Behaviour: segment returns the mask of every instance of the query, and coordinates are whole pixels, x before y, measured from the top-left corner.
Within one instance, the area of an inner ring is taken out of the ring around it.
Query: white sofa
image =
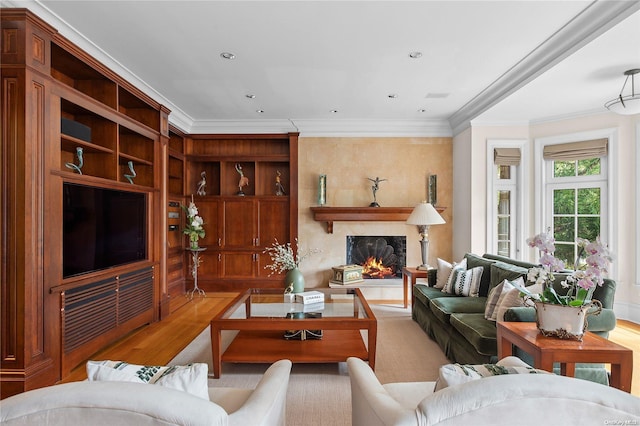
[[[209,388],[209,401],[188,393],[156,385],[124,382],[94,381],[75,382],[47,387],[26,392],[0,401],[0,422],[3,426],[26,425],[90,425],[94,426],[133,425],[222,425],[262,426],[284,425],[286,417],[286,396],[291,368],[291,360],[280,360],[269,367],[255,389]]]
[[[381,384],[367,363],[357,358],[348,358],[347,363],[351,382],[352,398],[352,426],[467,425],[541,425],[554,424],[571,425],[640,424],[640,398],[611,387],[583,380],[550,374],[511,374],[488,377],[449,387],[434,392],[436,382],[416,382]]]

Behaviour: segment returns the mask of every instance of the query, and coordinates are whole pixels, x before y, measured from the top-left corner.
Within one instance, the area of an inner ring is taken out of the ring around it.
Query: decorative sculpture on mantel
[[[83,174],[81,170],[83,166],[83,149],[82,147],[78,147],[76,148],[76,152],[78,159],[78,165],[75,164],[70,162],[65,163],[65,166],[76,171],[81,175]]]
[[[376,179],[366,178],[369,180],[373,182],[372,189],[374,201],[368,206],[371,207],[380,207],[380,206],[377,202],[376,198],[377,192],[379,189],[379,183],[385,181],[387,181],[387,179],[381,179],[378,177],[374,178]]]
[[[245,186],[249,185],[249,179],[244,174],[241,164],[237,163],[236,162],[235,168],[238,173],[240,177],[238,185],[239,190],[237,193],[238,196],[244,196],[245,194],[242,189]]]
[[[202,171],[201,174],[201,179],[198,183],[197,190],[197,195],[201,196],[205,196],[206,194],[206,171]]]

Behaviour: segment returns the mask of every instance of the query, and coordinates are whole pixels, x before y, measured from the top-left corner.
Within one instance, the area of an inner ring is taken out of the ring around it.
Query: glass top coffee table
[[[324,293],[324,303],[309,305],[285,302],[282,289],[250,289],[242,292],[211,321],[211,333],[213,364],[213,377],[220,378],[222,362],[243,363],[272,363],[280,359],[288,359],[295,363],[321,363],[344,362],[349,357],[356,357],[368,361],[371,368],[375,368],[377,325],[376,319],[360,290],[356,288],[342,289],[313,288]],[[294,340],[285,339],[284,335],[299,330],[308,330],[317,336],[317,330],[322,330],[322,337],[318,339]],[[223,330],[235,330],[239,331],[226,350],[222,353],[221,337]],[[366,346],[361,330],[367,330],[367,342]]]

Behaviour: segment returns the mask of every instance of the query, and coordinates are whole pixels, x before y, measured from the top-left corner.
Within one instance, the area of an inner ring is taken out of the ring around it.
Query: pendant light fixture
[[[636,75],[640,73],[640,67],[623,72],[626,77],[620,93],[617,98],[611,100],[605,104],[605,107],[612,112],[623,115],[627,115],[640,114],[640,93],[635,91],[635,83],[634,79]],[[624,96],[623,93],[629,79],[631,79],[631,94]]]

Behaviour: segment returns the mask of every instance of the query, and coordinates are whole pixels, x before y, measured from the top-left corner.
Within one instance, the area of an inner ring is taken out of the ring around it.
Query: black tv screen
[[[63,183],[63,277],[65,278],[146,259],[147,255],[147,194],[131,192],[67,183]]]

